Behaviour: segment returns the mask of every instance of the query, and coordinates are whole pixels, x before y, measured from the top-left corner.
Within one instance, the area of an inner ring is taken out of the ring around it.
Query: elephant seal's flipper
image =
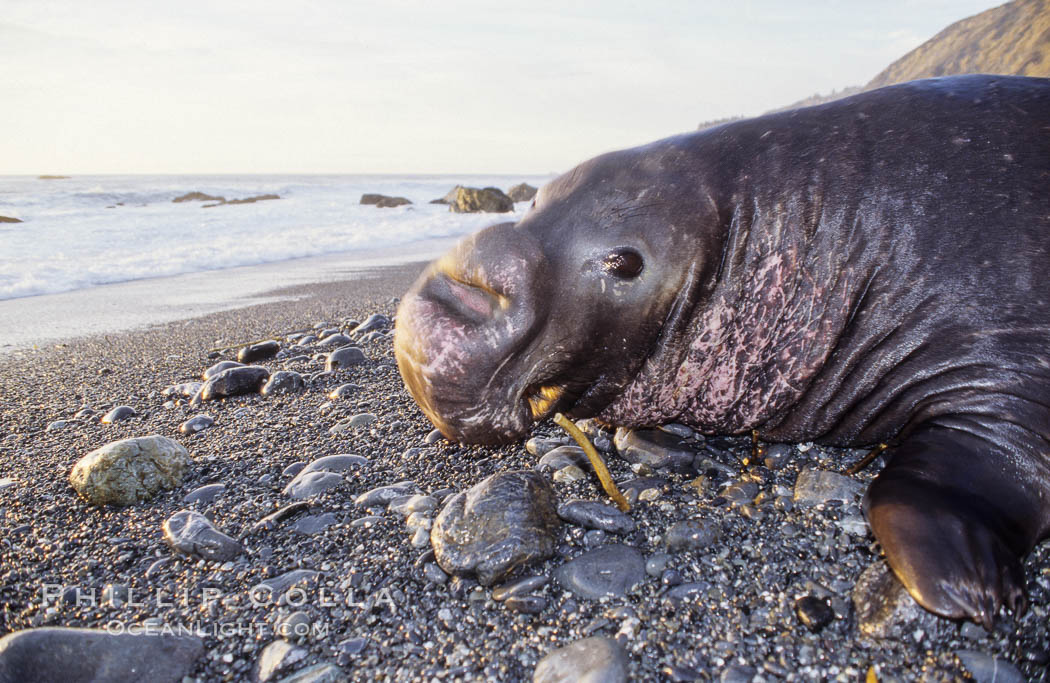
[[[1001,446],[959,429],[926,425],[915,432],[892,451],[890,463],[870,487],[864,499],[864,512],[894,571],[920,605],[944,617],[973,620],[991,629],[1001,606],[1020,614],[1026,607],[1022,559],[1046,532],[1046,505],[1036,489],[1020,485],[1021,472],[1015,470],[1008,453],[996,452]]]

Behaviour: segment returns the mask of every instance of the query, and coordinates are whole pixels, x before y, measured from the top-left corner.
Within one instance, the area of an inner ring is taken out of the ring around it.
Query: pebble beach
[[[27,671],[68,671],[105,661],[115,680],[229,681],[572,681],[1047,680],[1050,656],[1050,543],[1039,546],[1025,561],[1030,605],[1023,617],[1001,616],[994,630],[937,618],[918,608],[889,573],[860,510],[860,496],[882,465],[880,458],[854,476],[843,473],[867,453],[806,444],[753,444],[749,437],[705,437],[680,426],[621,434],[584,423],[632,508],[619,514],[567,435],[550,421],[537,426],[529,441],[497,448],[451,444],[434,431],[403,387],[394,361],[392,339],[397,301],[425,265],[416,263],[367,269],[350,279],[298,285],[270,292],[263,303],[135,330],[66,339],[0,356],[0,681],[17,680]],[[181,445],[187,456],[169,481],[130,505],[94,504],[71,486],[71,471],[88,454],[116,441],[157,435]],[[201,395],[203,372],[259,341],[275,341],[247,363],[265,369],[265,379],[247,393]]]

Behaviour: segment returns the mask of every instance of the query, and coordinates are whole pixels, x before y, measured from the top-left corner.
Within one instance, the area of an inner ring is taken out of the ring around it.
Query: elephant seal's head
[[[525,435],[531,423],[557,410],[578,418],[595,415],[618,396],[652,354],[674,352],[681,341],[675,335],[703,286],[718,270],[723,232],[713,191],[702,183],[685,137],[597,157],[541,188],[533,207],[518,224],[499,223],[465,239],[428,268],[402,300],[397,317],[395,344],[397,363],[408,389],[429,418],[447,438],[462,442],[491,444],[511,441]]]

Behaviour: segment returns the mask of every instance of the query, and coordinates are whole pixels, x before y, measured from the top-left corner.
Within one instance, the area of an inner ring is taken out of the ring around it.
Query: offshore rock
[[[365,205],[373,205],[379,208],[390,208],[403,205],[411,204],[412,202],[406,198],[402,197],[393,197],[380,194],[371,193],[367,193],[362,195],[360,200],[360,204]]]
[[[474,188],[460,187],[457,191],[456,197],[449,207],[452,212],[465,213],[487,212],[492,213],[504,213],[513,211],[514,207],[513,200],[497,188],[491,187],[482,189]]]
[[[270,193],[267,194],[252,196],[244,198],[231,199],[231,200],[220,202],[220,204],[227,204],[231,205],[255,203],[259,201],[275,200],[280,199],[279,195]]]
[[[394,208],[400,206],[412,204],[411,200],[404,197],[383,197],[374,205],[378,208]]]
[[[225,202],[225,198],[221,196],[213,196],[197,191],[184,194],[173,199],[173,203],[179,203],[193,201]]]
[[[521,183],[508,189],[507,194],[514,202],[531,201],[537,194],[537,188],[525,183]]]

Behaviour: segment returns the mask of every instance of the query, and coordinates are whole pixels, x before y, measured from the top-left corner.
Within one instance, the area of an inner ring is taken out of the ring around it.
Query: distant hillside
[[[970,73],[988,73],[1050,77],[1050,0],[1017,0],[954,23],[920,46],[892,64],[867,84],[866,89],[922,78]]]
[[[971,73],[990,73],[1050,77],[1050,0],[1016,0],[951,24],[932,38],[893,63],[864,87],[852,86],[826,94],[816,94],[772,111],[781,111],[833,101],[865,90],[921,78]],[[700,130],[733,119],[723,119],[716,122],[700,123]]]

